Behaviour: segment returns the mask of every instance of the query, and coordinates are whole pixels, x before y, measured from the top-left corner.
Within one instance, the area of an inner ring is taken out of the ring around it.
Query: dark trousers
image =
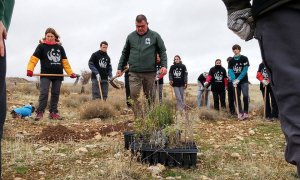
[[[232,82],[228,82],[228,91],[227,89],[228,93],[228,100],[229,110],[232,115],[235,114],[234,98],[234,88]]]
[[[270,119],[273,118],[278,118],[278,107],[273,93],[272,89],[270,85],[267,86],[262,89],[261,90],[261,91],[264,99],[265,97],[265,88],[267,88],[266,93],[266,98],[265,102],[266,102],[265,108],[266,108],[265,112],[266,114],[266,118]]]
[[[40,80],[40,90],[39,101],[39,105],[37,109],[37,112],[44,112],[47,106],[48,97],[49,93],[50,85],[51,83],[51,97],[50,101],[49,112],[58,113],[58,104],[60,92],[60,90],[62,82],[61,80],[52,80],[46,77],[41,77]]]
[[[248,113],[249,103],[249,86],[248,82],[243,82],[245,83],[239,83],[237,87],[236,86],[237,91],[237,95],[238,97],[237,102],[238,100],[239,113]],[[242,93],[243,95],[243,102],[244,106],[242,108],[241,97],[240,99]],[[235,87],[234,89],[234,94],[235,92]],[[235,97],[234,99],[236,99]],[[235,101],[236,103],[236,100]]]
[[[224,109],[226,109],[225,96],[225,89],[222,91],[213,91],[214,108],[215,110],[219,110],[219,102],[221,103],[221,107]]]
[[[125,89],[126,101],[127,107],[131,107],[130,98],[131,100],[130,95],[130,91],[129,80],[129,76],[127,71],[124,76],[125,85]]]
[[[5,51],[5,56],[1,57],[0,55],[0,178],[1,180],[2,168],[2,155],[1,157],[2,142],[3,128],[6,117],[6,96],[6,83],[5,79],[6,75],[6,53]]]
[[[91,80],[92,82],[92,98],[93,100],[97,99],[101,99],[99,86],[98,81],[97,79],[93,79]],[[106,80],[101,80],[100,84],[102,93],[103,100],[106,100],[108,96],[108,81]]]
[[[298,176],[300,176],[300,77],[300,40],[300,23],[298,23],[300,18],[300,1],[293,1],[266,14],[258,19],[257,22],[256,36],[259,41],[263,60],[270,73],[272,89],[279,108],[279,117],[281,121],[281,127],[286,139],[286,146],[285,157],[288,162],[297,166],[298,172]]]

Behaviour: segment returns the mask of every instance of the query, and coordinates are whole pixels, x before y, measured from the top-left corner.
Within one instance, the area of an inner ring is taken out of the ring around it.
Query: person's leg
[[[222,109],[225,110],[226,110],[226,104],[225,100],[226,96],[225,90],[223,90],[219,92],[220,97],[220,101]]]
[[[249,102],[249,87],[248,82],[247,82],[240,84],[240,85],[243,96],[244,109],[243,112],[247,114],[248,114]]]
[[[202,90],[199,88],[198,87],[197,100],[198,107],[201,107],[202,103],[202,96],[203,90]]]
[[[103,100],[106,100],[108,96],[108,85],[109,87],[108,82],[107,80],[103,80],[102,82],[101,80],[101,87]]]
[[[138,97],[139,98],[142,86],[142,78],[139,76],[140,74],[141,73],[137,73],[129,72],[129,80],[130,92],[130,96],[132,100],[133,105],[132,103],[133,110],[135,117],[141,116],[142,114],[142,110],[140,106],[140,102],[138,101]]]
[[[129,76],[127,71],[124,76],[125,86],[126,101],[127,107],[131,107],[130,98],[131,100],[130,96],[130,92],[129,81]]]
[[[278,109],[278,107],[274,96],[271,86],[270,89],[270,94],[271,104],[272,110],[271,114],[272,118],[276,118],[277,120],[278,116],[278,112],[279,114]]]
[[[2,145],[3,127],[5,122],[6,116],[6,103],[7,105],[6,98],[6,56],[1,57],[0,55],[0,177],[1,179],[2,171],[2,157],[1,153]],[[5,53],[6,55],[6,52]]]
[[[214,91],[212,91],[213,95],[214,104],[214,108],[215,110],[219,110],[219,96],[218,92]]]
[[[182,106],[183,102],[182,101],[182,97],[180,87],[174,87],[174,91],[176,99],[177,108],[180,110],[182,110]]]
[[[279,116],[281,123],[281,127],[285,136],[287,145],[286,146],[285,157],[288,162],[297,166],[298,172],[298,176],[300,176],[300,110],[300,78],[300,65],[299,61],[300,53],[299,49],[300,47],[300,24],[298,22],[300,18],[300,1],[292,1],[292,2],[266,14],[257,20],[256,38],[258,38],[261,50],[263,60],[271,75],[271,82],[272,88],[279,110]]]
[[[234,94],[233,87],[234,89],[232,82],[228,82],[228,100],[229,110],[232,115],[236,114],[235,113],[234,98]]]
[[[185,110],[186,109],[185,102],[185,97],[184,99],[185,96],[184,91],[184,87],[182,86],[183,87],[179,87],[179,89],[181,97],[181,104],[180,105],[182,110]]]
[[[45,110],[47,106],[48,97],[50,84],[51,82],[51,80],[47,78],[42,78],[44,77],[40,78],[40,87],[39,104],[37,109],[37,113],[44,113]]]
[[[159,84],[159,99],[160,105],[162,103],[163,91],[163,84]]]
[[[92,83],[92,98],[93,100],[98,99],[100,99],[100,94],[98,80],[96,79],[91,79]]]
[[[50,103],[50,107],[49,112],[52,113],[58,113],[58,104],[60,93],[61,86],[62,82],[61,80],[52,80],[51,95]]]
[[[210,109],[210,98],[209,98],[211,90],[206,90],[205,93],[206,93],[205,100],[207,109]]]
[[[150,107],[153,102],[154,104],[155,99],[154,97],[155,91],[155,79],[156,73],[154,72],[152,73],[144,73],[140,74],[143,76],[143,90],[147,100],[148,100]]]
[[[241,86],[239,83],[238,85],[235,89],[234,87],[234,94],[235,96],[235,91],[237,91],[237,98],[236,95],[234,99],[235,101],[235,105],[237,102],[238,106],[239,114],[243,114],[243,109],[241,103],[241,97],[240,99],[241,95]]]

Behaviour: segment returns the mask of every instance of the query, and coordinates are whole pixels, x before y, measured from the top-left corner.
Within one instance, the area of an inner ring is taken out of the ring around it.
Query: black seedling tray
[[[128,149],[130,148],[132,154],[135,155],[140,154],[140,156],[139,160],[143,163],[147,163],[151,165],[154,165],[158,163],[162,164],[166,166],[173,167],[177,166],[178,167],[190,168],[191,167],[196,166],[197,160],[197,156],[198,150],[196,144],[193,142],[188,143],[182,142],[180,146],[180,147],[171,148],[165,147],[164,148],[158,147],[153,146],[146,142],[135,141],[133,132],[125,132],[124,135],[125,144],[125,148]]]

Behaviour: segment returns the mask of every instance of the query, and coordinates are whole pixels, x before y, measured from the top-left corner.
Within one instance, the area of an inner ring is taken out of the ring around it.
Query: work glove
[[[209,83],[207,82],[206,81],[203,85],[205,89],[207,87]]]
[[[237,87],[238,83],[239,85],[240,80],[236,79],[233,81],[233,86],[236,87]]]
[[[73,72],[70,76],[70,78],[76,78],[78,76],[74,73]]]
[[[267,86],[269,84],[268,80],[264,80],[266,79],[262,80],[262,84],[265,86]]]
[[[245,9],[239,10],[232,13],[228,15],[228,19],[227,24],[228,28],[234,32],[236,34],[242,39],[247,41],[252,39],[254,35],[254,22],[251,11],[251,8],[247,8]]]
[[[169,83],[172,87],[173,85],[173,81],[170,81]]]
[[[97,74],[96,77],[97,80],[101,80],[100,74]]]
[[[33,71],[29,70],[27,70],[27,75],[28,77],[32,77],[33,75]]]
[[[163,76],[167,74],[167,69],[164,67],[163,66],[160,70],[160,74],[163,75]]]

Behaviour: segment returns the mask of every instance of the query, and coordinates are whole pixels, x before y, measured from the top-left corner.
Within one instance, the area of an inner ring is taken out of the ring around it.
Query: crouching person
[[[30,105],[25,105],[22,107],[18,108],[14,108],[11,112],[12,118],[23,118],[31,116],[34,111],[35,111],[35,107],[31,105],[33,104],[31,102]]]

